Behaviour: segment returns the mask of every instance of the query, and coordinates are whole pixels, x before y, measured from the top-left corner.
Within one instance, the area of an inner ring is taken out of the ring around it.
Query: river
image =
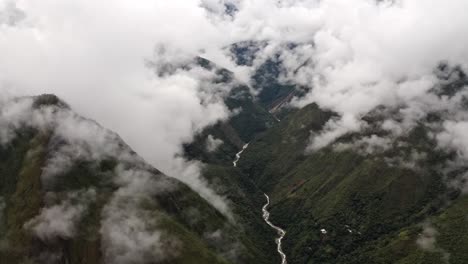
[[[237,163],[239,160],[243,151],[247,148],[249,144],[247,144],[249,143],[245,144],[241,150],[237,153],[236,154],[235,160],[233,162],[233,166],[236,167],[237,167]]]
[[[284,252],[282,250],[282,243],[281,245],[282,240],[286,234],[286,231],[275,225],[269,221],[269,218],[270,214],[267,209],[269,205],[270,201],[268,194],[264,194],[267,200],[266,204],[262,207],[263,218],[268,225],[277,231],[279,237],[275,239],[275,241],[277,245],[277,251],[280,255],[282,260],[281,264],[286,264],[287,262],[286,256]]]
[[[266,204],[262,207],[262,212],[264,221],[271,227],[276,230],[279,236],[279,237],[275,239],[275,241],[277,245],[277,251],[278,253],[281,257],[281,264],[287,264],[287,259],[285,254],[282,250],[282,248],[281,244],[282,240],[286,234],[286,231],[277,226],[276,226],[271,222],[269,220],[270,214],[268,210],[267,209],[270,203],[270,200],[268,195],[264,193],[265,196],[267,200]],[[243,151],[247,148],[249,144],[248,143],[243,146],[243,147],[236,155],[235,159],[233,162],[233,166],[237,168],[237,163],[239,160]]]

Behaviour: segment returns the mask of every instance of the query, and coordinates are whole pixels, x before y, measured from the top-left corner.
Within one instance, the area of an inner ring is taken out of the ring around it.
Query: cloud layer
[[[94,201],[96,197],[96,192],[93,188],[88,190],[84,190],[67,193],[58,204],[54,204],[41,209],[40,214],[25,224],[25,228],[32,230],[35,235],[45,241],[60,238],[65,239],[73,237],[76,232],[77,225],[85,213],[90,203]],[[48,193],[48,200],[53,200],[57,198],[55,193]]]
[[[403,133],[433,109],[455,112],[463,99],[459,96],[452,98],[436,96],[430,91],[441,81],[436,70],[441,62],[466,69],[468,58],[468,35],[467,1],[409,0],[384,1],[364,0],[349,1],[333,0],[210,0],[138,1],[112,0],[57,1],[0,0],[0,96],[53,93],[63,98],[80,113],[115,131],[149,162],[170,176],[177,177],[203,193],[211,193],[199,176],[199,166],[195,163],[188,163],[179,157],[182,143],[191,140],[194,134],[211,124],[227,118],[230,114],[222,100],[229,88],[212,85],[213,73],[202,68],[177,68],[199,54],[234,72],[239,80],[249,83],[250,77],[265,60],[275,55],[282,64],[281,81],[310,88],[304,97],[295,100],[294,105],[301,106],[314,102],[339,114],[339,118],[330,121],[323,132],[312,136],[310,150],[321,148],[345,133],[362,129],[367,124],[360,119],[378,106],[396,109],[400,115],[399,121],[388,119],[382,127],[395,133]],[[444,125],[439,137],[442,146],[461,148],[460,153],[466,152],[464,135],[459,132],[468,119],[461,115],[456,115]],[[230,51],[230,45],[243,41],[256,43],[254,59],[247,65],[237,65]]]

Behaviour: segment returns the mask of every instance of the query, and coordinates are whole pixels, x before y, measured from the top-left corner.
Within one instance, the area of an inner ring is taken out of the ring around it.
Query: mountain
[[[280,80],[287,71],[281,58],[279,52],[278,52],[265,59],[262,59],[252,75],[251,79],[252,87],[257,93],[256,98],[260,105],[276,115],[282,116],[282,113],[278,113],[282,106],[286,105],[294,96],[301,96],[306,87],[299,87],[302,89],[298,89],[297,85]],[[245,41],[232,44],[229,49],[229,51],[237,65],[246,66],[253,66],[255,60],[258,59],[258,53],[269,44],[265,42]],[[287,49],[291,49],[297,46],[295,43],[290,43],[281,48]]]
[[[270,196],[270,221],[287,232],[281,244],[289,263],[398,263],[402,264],[449,263],[466,263],[468,240],[466,213],[468,199],[459,185],[466,181],[467,165],[455,162],[458,152],[439,147],[434,136],[451,113],[435,108],[403,133],[393,134],[381,126],[386,121],[404,122],[399,108],[378,107],[361,118],[367,124],[361,130],[343,134],[322,148],[310,148],[311,140],[324,131],[330,121],[338,119],[339,115],[312,103],[300,109],[291,108],[283,112],[281,122],[270,113],[271,108],[250,94],[250,87],[237,81],[232,73],[202,58],[196,58],[193,62],[176,67],[202,67],[215,73],[214,84],[231,88],[222,98],[234,115],[199,132],[192,141],[183,145],[185,158],[202,162],[202,175],[207,184],[219,195],[228,201],[229,211],[220,211],[183,183],[162,173],[145,162],[116,134],[103,128],[95,122],[79,116],[64,102],[52,95],[17,98],[0,103],[0,256],[1,263],[282,263],[275,244],[278,234],[262,219],[262,208],[266,203],[264,192]],[[461,69],[441,65],[437,72],[441,82],[429,93],[440,98],[453,98],[464,94],[468,79]],[[169,64],[167,71],[176,69]]]
[[[2,103],[2,143],[0,147],[0,238],[0,263],[269,263],[270,254],[254,242],[258,240],[252,233],[238,231],[244,228],[243,223],[237,223],[219,211],[184,184],[173,178],[168,177],[149,165],[134,152],[114,133],[103,128],[93,121],[78,116],[63,101],[52,95],[44,95],[36,97],[19,98]]]
[[[243,153],[238,166],[259,188],[269,194],[272,200],[272,221],[287,230],[284,247],[290,263],[465,263],[468,257],[461,247],[467,245],[466,217],[459,215],[466,205],[467,198],[456,188],[447,183],[447,177],[457,177],[467,170],[462,168],[448,176],[444,170],[456,154],[442,150],[430,135],[433,128],[441,124],[444,113],[433,112],[406,134],[393,138],[381,129],[380,122],[392,115],[392,110],[378,109],[363,117],[369,124],[368,128],[360,132],[346,134],[321,150],[307,150],[311,134],[320,132],[327,121],[336,115],[313,104],[296,111],[285,118],[279,124],[255,139]],[[445,94],[460,90],[467,82],[458,80],[445,86]],[[376,146],[368,142],[382,140],[389,146]]]
[[[231,165],[236,153],[247,143],[251,141],[256,135],[267,130],[278,122],[275,117],[264,108],[251,94],[248,86],[237,81],[232,73],[225,69],[220,68],[204,58],[196,58],[196,64],[210,70],[215,69],[218,84],[232,88],[224,98],[224,102],[230,111],[234,113],[228,120],[219,122],[196,135],[193,141],[184,145],[184,152],[187,158],[192,159],[196,159],[206,163],[210,163],[227,165]]]
[[[429,113],[410,130],[395,137],[382,128],[382,123],[389,118],[399,121],[398,110],[380,107],[361,118],[368,124],[364,130],[343,135],[322,149],[311,151],[308,147],[312,135],[320,133],[327,122],[338,117],[336,113],[322,109],[317,104],[311,104],[299,109],[290,109],[282,120],[269,128],[256,134],[242,153],[236,169],[227,163],[219,162],[220,159],[232,160],[232,153],[217,152],[213,158],[205,158],[206,166],[205,173],[212,182],[216,182],[232,200],[239,201],[239,207],[259,200],[263,191],[271,197],[271,221],[288,231],[282,243],[289,263],[465,263],[468,258],[464,249],[468,242],[468,232],[465,214],[468,199],[452,182],[466,173],[466,166],[451,171],[446,169],[456,157],[456,153],[439,148],[432,134],[440,127],[448,113],[435,111]],[[468,83],[466,76],[460,69],[449,69],[443,65],[439,68],[441,85],[430,92],[440,97],[452,97],[463,91]],[[249,223],[249,214],[237,213]],[[239,144],[236,150],[242,150]],[[238,193],[244,193],[239,199]]]

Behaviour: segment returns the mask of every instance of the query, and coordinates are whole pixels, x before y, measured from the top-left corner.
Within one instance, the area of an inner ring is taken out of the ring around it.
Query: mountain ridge
[[[10,132],[14,134],[10,142],[1,146],[1,175],[11,175],[7,178],[2,178],[0,189],[4,205],[1,229],[5,234],[0,253],[0,262],[63,263],[100,263],[104,261],[116,263],[188,263],[192,262],[207,263],[251,262],[262,254],[250,244],[246,247],[250,237],[235,232],[235,225],[192,190],[177,180],[167,177],[147,164],[125,145],[119,141],[117,136],[104,130],[96,123],[78,117],[55,96],[45,95],[31,99],[19,99],[20,104],[25,100],[34,108],[26,115],[38,120],[32,121],[26,118],[15,124]],[[82,132],[86,129],[94,129],[91,142],[83,141],[80,133],[74,134],[64,127],[67,121],[70,129]],[[64,164],[64,158],[68,158],[66,168],[52,167]],[[28,122],[34,125],[28,128]]]

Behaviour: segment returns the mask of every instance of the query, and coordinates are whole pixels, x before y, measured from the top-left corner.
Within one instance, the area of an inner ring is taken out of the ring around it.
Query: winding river
[[[243,151],[247,148],[249,144],[247,144],[249,143],[245,144],[241,150],[237,153],[236,154],[235,160],[233,162],[233,166],[236,167],[237,167],[237,163],[239,160]]]
[[[284,252],[283,253],[281,244],[282,240],[286,234],[286,231],[277,226],[276,226],[271,222],[269,220],[270,214],[268,210],[267,209],[270,203],[270,200],[268,195],[264,193],[265,196],[267,200],[266,204],[262,207],[262,212],[264,221],[272,228],[276,230],[279,236],[279,237],[275,239],[275,241],[277,245],[277,251],[278,253],[281,257],[281,264],[287,264],[286,256]],[[248,143],[243,146],[243,147],[236,155],[235,159],[233,162],[233,166],[237,168],[237,163],[239,160],[243,151],[247,148],[249,144]]]
[[[269,205],[270,201],[268,194],[264,194],[267,200],[267,203],[262,207],[263,218],[268,225],[277,231],[279,237],[275,239],[275,241],[277,245],[277,251],[280,255],[282,260],[281,264],[286,264],[287,262],[285,253],[282,251],[282,247],[281,244],[282,240],[286,234],[286,231],[275,225],[269,221],[269,218],[270,214],[267,209]]]

